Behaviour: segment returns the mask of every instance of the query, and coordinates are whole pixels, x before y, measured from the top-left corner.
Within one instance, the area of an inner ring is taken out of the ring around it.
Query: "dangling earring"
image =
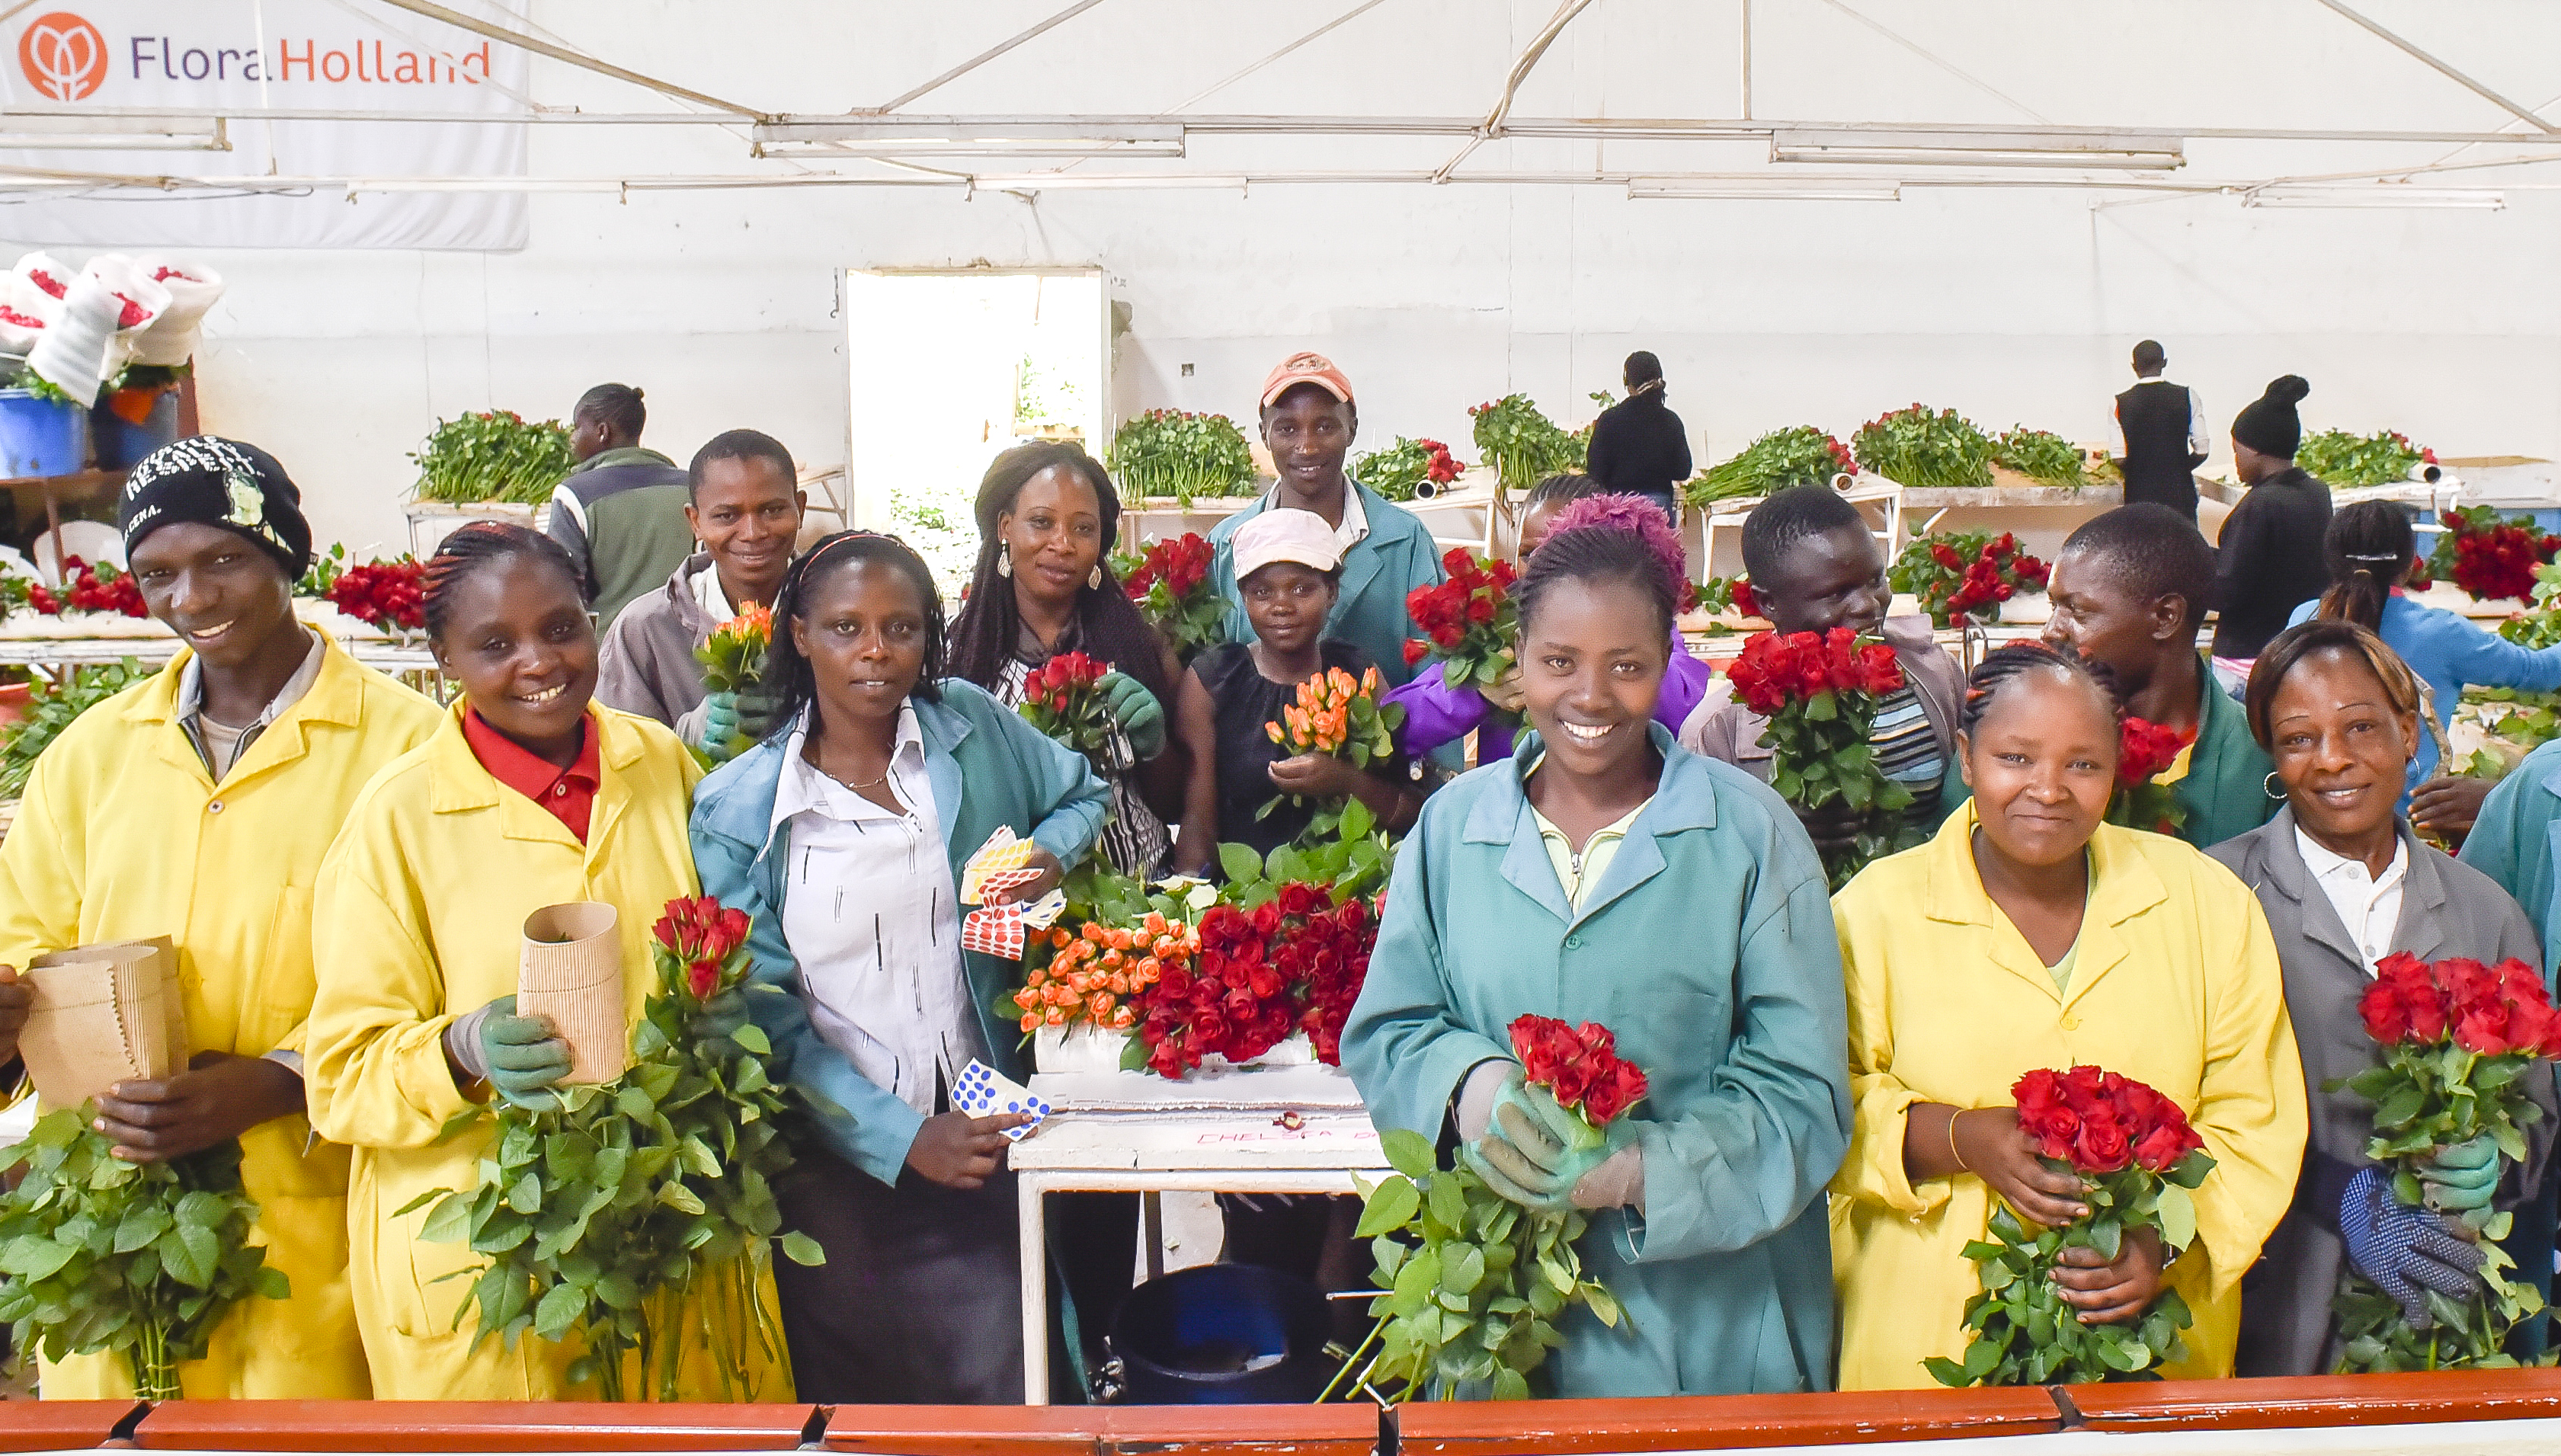
[[[1012,573],[1009,544],[1000,544],[999,556],[995,567],[997,574],[1001,577],[1009,577]]]
[[[1089,574],[1088,583],[1090,588],[1101,589],[1104,584],[1104,578],[1099,562]]]
[[[2272,770],[2263,780],[2263,791],[2272,800],[2284,800],[2287,796],[2279,784],[2279,775]]]

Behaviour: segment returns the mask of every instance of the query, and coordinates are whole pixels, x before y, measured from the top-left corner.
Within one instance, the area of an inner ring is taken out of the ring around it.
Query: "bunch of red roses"
[[[2193,739],[2193,734],[2128,715],[2121,720],[2121,755],[2115,787],[2106,816],[2107,822],[2171,835],[2184,823],[2186,813],[2169,785],[2153,782],[2154,777],[2170,768],[2180,751]]]
[[[2379,960],[2375,977],[2358,1004],[2369,1037],[2381,1044],[2436,1048],[2449,1041],[2477,1056],[2522,1055],[2528,1057],[2561,1055],[2561,1015],[2554,1011],[2538,970],[2515,958],[2491,967],[2472,959],[2449,959],[2431,965],[2403,951]]]
[[[2050,1277],[2064,1249],[2086,1248],[2113,1262],[2134,1230],[2153,1230],[2167,1250],[2183,1249],[2196,1236],[2195,1190],[2215,1165],[2181,1107],[2142,1082],[2086,1064],[2063,1071],[2039,1068],[2022,1075],[2012,1087],[2017,1125],[2051,1167],[2079,1175],[2088,1213],[2057,1230],[2026,1226],[2005,1204],[1995,1204],[1985,1239],[1968,1242],[1963,1254],[1978,1264],[1982,1289],[1963,1308],[1963,1326],[1973,1333],[1961,1361],[1932,1357],[1923,1363],[1933,1377],[1948,1385],[2018,1385],[2157,1378],[2160,1366],[2186,1355],[2180,1333],[2192,1320],[2179,1292],[2165,1289],[2137,1320],[2084,1325]]]
[[[662,988],[670,993],[680,990],[700,1003],[738,984],[745,975],[747,957],[743,954],[752,919],[745,911],[723,905],[715,895],[671,898],[652,929],[653,955],[659,966]]]
[[[2043,590],[2051,574],[2048,565],[2020,550],[2014,534],[1962,533],[1941,537],[1922,537],[1910,543],[1889,571],[1889,583],[1895,591],[1912,593],[1941,629],[1967,617],[1988,621],[1996,615],[2000,603],[2023,591]]]
[[[2561,1026],[2537,968],[2515,958],[2493,966],[2461,957],[2431,964],[2403,951],[2383,957],[2357,1007],[2369,1036],[2382,1047],[2382,1060],[2345,1080],[2344,1086],[2376,1104],[2374,1132],[2364,1152],[2390,1179],[2396,1203],[2424,1207],[2423,1169],[2442,1149],[2486,1137],[2496,1143],[2502,1163],[2523,1161],[2527,1150],[2523,1129],[2542,1115],[2525,1090],[2529,1078],[2548,1075],[2537,1059],[2561,1054]],[[2460,1300],[2429,1294],[2433,1323],[2423,1330],[2409,1326],[2396,1300],[2353,1272],[2334,1303],[2343,1350],[2341,1370],[2351,1373],[2513,1365],[2504,1348],[2511,1329],[2542,1307],[2533,1287],[2507,1278],[2516,1265],[2498,1243],[2512,1232],[2512,1214],[2485,1207],[2462,1213],[2482,1254],[2480,1292]]]
[[[1792,804],[1804,809],[1844,808],[1863,822],[1849,845],[1825,853],[1827,877],[1835,890],[1872,860],[1898,847],[1900,811],[1911,804],[1911,790],[1882,773],[1869,740],[1881,697],[1904,688],[1905,677],[1892,647],[1878,642],[1860,642],[1848,628],[1835,628],[1826,633],[1759,633],[1748,639],[1727,672],[1738,699],[1769,722],[1758,741],[1772,749],[1771,785]]]
[[[1511,564],[1495,559],[1477,559],[1462,548],[1452,548],[1444,558],[1446,581],[1413,589],[1406,598],[1410,616],[1430,642],[1409,638],[1404,647],[1409,668],[1434,651],[1444,660],[1444,682],[1452,687],[1491,685],[1516,662],[1513,644],[1517,633],[1517,608],[1510,594],[1519,574]]]
[[[1227,602],[1210,584],[1209,573],[1215,553],[1209,541],[1194,532],[1158,542],[1137,555],[1116,557],[1114,563],[1124,590],[1146,620],[1165,637],[1183,660],[1226,639]]]
[[[1028,673],[1019,714],[1042,733],[1087,757],[1100,773],[1110,774],[1128,767],[1129,755],[1099,684],[1112,667],[1079,652],[1059,653]]]
[[[405,556],[397,561],[368,563],[343,569],[324,592],[325,599],[343,613],[386,631],[415,631],[424,630],[424,565]]]
[[[109,564],[100,576],[98,569],[78,557],[65,557],[62,566],[69,583],[60,593],[36,581],[26,587],[26,599],[34,611],[58,616],[68,610],[118,614],[138,618],[150,615],[135,578]]]
[[[2440,519],[2445,531],[2425,565],[2434,579],[2451,579],[2458,587],[2477,598],[2529,600],[2535,583],[2535,568],[2561,556],[2561,536],[2538,533],[2530,516],[2502,521],[2494,507],[2465,507],[2445,513]]]
[[[1586,1022],[1579,1029],[1557,1019],[1524,1014],[1509,1026],[1510,1045],[1523,1066],[1526,1082],[1548,1087],[1562,1107],[1580,1110],[1594,1126],[1607,1124],[1646,1095],[1649,1086],[1644,1071],[1616,1053],[1615,1035],[1600,1023]]]
[[[1212,1053],[1238,1063],[1263,1055],[1295,1031],[1307,1033],[1318,1060],[1338,1065],[1340,1036],[1365,979],[1377,931],[1377,909],[1370,899],[1356,895],[1334,904],[1328,886],[1292,882],[1250,911],[1225,903],[1211,907],[1198,923],[1199,948],[1188,968],[1167,962],[1155,983],[1132,994],[1147,1067],[1165,1077],[1179,1077]]]
[[[2020,1077],[2012,1088],[2020,1130],[2037,1143],[2040,1155],[2083,1173],[2108,1175],[2135,1165],[2155,1174],[2165,1174],[2204,1145],[2179,1107],[2146,1084],[2085,1064],[2066,1071],[2038,1068]]]

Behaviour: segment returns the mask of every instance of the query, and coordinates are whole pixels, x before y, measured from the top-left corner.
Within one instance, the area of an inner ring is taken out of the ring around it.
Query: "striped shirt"
[[[1906,813],[1907,822],[1927,824],[1935,814],[1947,768],[1933,726],[1915,690],[1908,685],[1881,698],[1869,737],[1880,773],[1910,789],[1914,801]]]

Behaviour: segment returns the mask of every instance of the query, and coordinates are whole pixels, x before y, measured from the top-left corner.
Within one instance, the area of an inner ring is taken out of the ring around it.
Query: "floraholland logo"
[[[41,96],[60,102],[84,99],[98,90],[107,67],[107,45],[101,33],[86,18],[67,10],[44,15],[27,25],[21,37],[18,53],[23,74]]]

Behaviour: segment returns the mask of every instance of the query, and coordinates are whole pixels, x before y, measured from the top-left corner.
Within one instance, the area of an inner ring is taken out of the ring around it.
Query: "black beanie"
[[[2244,407],[2233,423],[2232,434],[2238,442],[2264,454],[2290,459],[2296,454],[2303,432],[2295,404],[2308,395],[2309,385],[2300,376],[2287,375],[2270,383],[2261,399]]]
[[[194,522],[233,531],[261,548],[295,579],[304,574],[311,562],[311,531],[300,509],[300,493],[279,462],[259,448],[210,434],[178,440],[151,452],[129,470],[119,502],[117,518],[128,558],[150,533],[171,523]]]

